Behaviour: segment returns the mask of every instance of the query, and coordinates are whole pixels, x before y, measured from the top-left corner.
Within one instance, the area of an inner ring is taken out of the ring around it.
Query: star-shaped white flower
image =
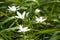
[[[41,12],[41,10],[37,8],[35,11],[35,13],[37,13]]]
[[[26,13],[25,10],[22,14],[17,11],[17,14],[19,18],[24,19]]]
[[[25,13],[27,12],[25,10],[21,15],[21,13],[17,11],[17,15],[19,15],[14,17],[24,19],[25,18],[25,14],[27,18],[29,13]]]
[[[19,25],[20,28],[19,28],[18,32],[24,32],[32,30],[27,28],[29,27],[24,27],[23,29],[23,25]]]
[[[19,6],[15,7],[17,6],[11,6],[13,7],[8,6],[9,9],[7,10],[15,12],[16,11],[20,9]]]
[[[38,17],[40,18],[36,17],[35,21],[36,19],[36,23],[40,23],[39,22],[41,23],[47,19],[43,17]]]

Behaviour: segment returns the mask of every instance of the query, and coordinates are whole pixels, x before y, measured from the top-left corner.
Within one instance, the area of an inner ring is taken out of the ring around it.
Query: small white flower
[[[9,9],[7,10],[15,12],[16,11],[20,9],[19,6],[15,7],[17,6],[11,6],[13,7],[8,6]]]
[[[24,27],[23,29],[23,25],[19,25],[20,28],[19,28],[18,32],[24,32],[32,30],[27,28],[29,27]]]
[[[17,15],[19,15],[14,17],[24,19],[25,18],[25,14],[27,18],[29,13],[29,11],[27,14],[25,10],[21,15],[21,13],[17,11]]]
[[[37,8],[35,11],[35,13],[39,13],[41,10]]]
[[[17,16],[18,14],[17,18],[19,18],[24,19],[25,17],[26,12],[24,11],[22,14],[17,11]]]
[[[47,19],[43,17],[38,17],[40,18],[36,17],[36,23],[42,22],[41,23]]]

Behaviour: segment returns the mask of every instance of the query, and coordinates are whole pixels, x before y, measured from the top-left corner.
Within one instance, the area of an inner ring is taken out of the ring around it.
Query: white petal
[[[21,18],[19,16],[15,16],[15,18]]]
[[[26,13],[26,17],[28,17],[29,13],[30,12]]]
[[[12,7],[8,6],[9,9],[12,9],[10,8]]]
[[[19,8],[19,6],[15,7],[18,8]]]
[[[23,27],[24,31],[28,31],[31,30],[27,28],[29,27],[25,27],[24,29]]]
[[[26,12],[24,11],[22,15],[23,19],[25,16]]]
[[[16,8],[16,10],[19,10],[20,9],[18,5]]]
[[[17,14],[21,19],[22,17],[21,12],[20,14],[17,10]]]
[[[27,31],[30,31],[32,29],[27,29]]]
[[[23,32],[30,31],[30,29],[26,29],[24,30],[23,31]]]
[[[12,6],[12,8],[17,8],[14,6]]]
[[[41,10],[37,8],[35,11],[37,13],[41,11]]]
[[[29,28],[27,27],[22,28],[25,30]]]
[[[44,18],[42,17],[38,18],[41,20]]]
[[[19,27],[20,30],[23,29],[22,25],[19,25],[20,29]]]
[[[43,21],[47,20],[45,19],[41,20]]]
[[[40,21],[40,19],[36,17],[36,21]]]
[[[20,30],[18,30],[18,32],[23,32]]]
[[[13,10],[11,11],[16,11],[16,7],[14,6],[13,5],[11,9]]]
[[[28,30],[25,30],[25,32],[28,31],[30,31],[30,29],[26,29]]]

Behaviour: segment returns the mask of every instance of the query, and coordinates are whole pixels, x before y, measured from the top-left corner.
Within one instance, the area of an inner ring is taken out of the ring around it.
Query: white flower
[[[17,6],[11,6],[13,7],[8,6],[9,9],[7,10],[15,12],[16,11],[20,9],[19,6],[15,7]]]
[[[24,19],[25,18],[25,14],[27,18],[29,13],[26,13],[25,10],[22,14],[17,11],[17,15],[19,15],[14,17]]]
[[[17,14],[19,18],[24,19],[26,13],[25,10],[22,14],[17,11]]]
[[[35,13],[39,13],[41,10],[37,8],[35,11]]]
[[[27,28],[29,27],[24,27],[23,29],[23,25],[19,25],[20,28],[19,28],[18,32],[24,32],[32,30]]]
[[[42,22],[41,23],[47,19],[43,17],[38,17],[40,18],[36,17],[36,23]]]

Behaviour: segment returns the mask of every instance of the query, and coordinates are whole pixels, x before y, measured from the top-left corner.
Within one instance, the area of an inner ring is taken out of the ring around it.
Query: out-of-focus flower
[[[15,12],[16,11],[20,9],[19,6],[15,7],[17,6],[11,6],[13,7],[8,6],[9,9],[7,10]]]
[[[18,32],[24,32],[32,30],[27,28],[29,27],[24,27],[23,29],[23,25],[19,25],[20,28],[19,28]]]
[[[21,13],[17,11],[17,15],[19,15],[14,17],[24,19],[25,18],[25,14],[27,18],[29,13],[25,13],[27,12],[25,10],[21,15]]]
[[[37,8],[35,11],[35,13],[37,13],[41,12],[41,10]]]
[[[26,13],[25,10],[22,14],[17,11],[17,14],[19,18],[24,19]]]
[[[38,17],[40,18],[36,17],[35,21],[36,19],[36,23],[40,23],[39,22],[41,23],[47,19],[43,17]]]
[[[35,1],[37,0],[33,0],[31,1]]]

